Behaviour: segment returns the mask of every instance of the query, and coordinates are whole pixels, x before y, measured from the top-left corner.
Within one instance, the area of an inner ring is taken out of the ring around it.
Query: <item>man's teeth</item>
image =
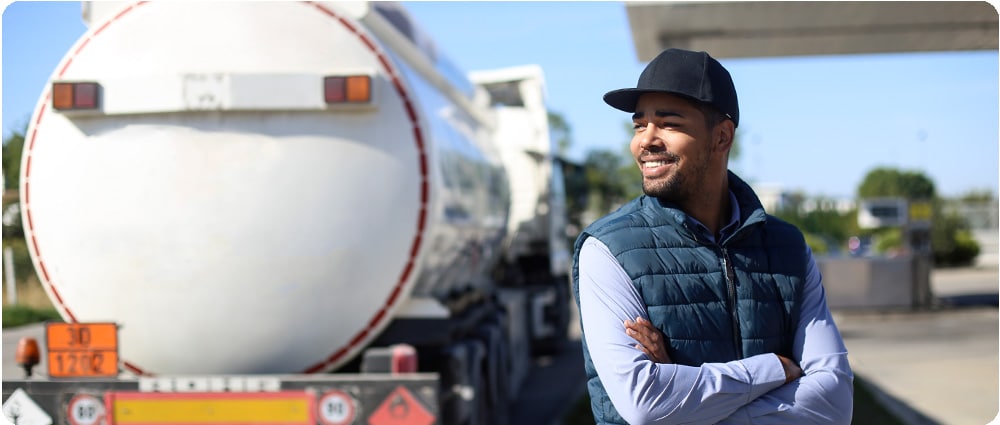
[[[666,161],[648,161],[643,163],[644,168],[653,168],[658,167],[664,165],[666,165]]]

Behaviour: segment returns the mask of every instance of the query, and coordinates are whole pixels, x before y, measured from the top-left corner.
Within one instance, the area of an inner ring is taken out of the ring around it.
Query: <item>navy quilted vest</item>
[[[742,215],[739,229],[719,244],[705,240],[689,229],[683,212],[664,202],[644,196],[637,198],[610,215],[588,226],[577,240],[574,255],[573,281],[574,295],[579,306],[578,258],[580,248],[587,237],[595,237],[605,244],[622,265],[645,302],[650,320],[669,339],[668,353],[674,363],[699,367],[702,363],[727,362],[765,353],[775,353],[791,357],[791,347],[807,262],[805,242],[801,234],[795,227],[765,213],[756,196],[744,182],[730,172],[730,187],[739,202]],[[608,397],[592,363],[584,334],[583,351],[593,413],[598,424],[625,424]]]

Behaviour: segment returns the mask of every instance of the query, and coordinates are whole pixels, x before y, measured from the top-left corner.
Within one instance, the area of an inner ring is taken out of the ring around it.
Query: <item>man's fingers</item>
[[[652,337],[648,331],[642,329],[638,329],[631,327],[626,327],[626,333],[631,337],[637,341],[644,346],[653,346],[652,344],[655,342]]]
[[[626,333],[646,345],[654,344],[659,344],[661,340],[660,332],[647,321],[637,322],[626,323]]]
[[[641,317],[634,321],[630,320],[625,320],[625,327],[630,328],[637,331],[653,331],[657,329],[647,320],[641,318]]]
[[[659,361],[662,357],[656,354],[662,349],[662,340],[661,333],[647,320],[640,318],[635,321],[625,320],[626,334],[640,343],[634,346],[655,361]]]
[[[648,320],[640,316],[633,320],[625,320],[623,323],[625,328],[626,334],[638,342],[634,347],[642,352],[653,361],[659,363],[671,363],[670,359],[666,352],[665,336]]]
[[[644,336],[642,333],[635,329],[631,327],[626,327],[626,334],[641,343],[643,343]]]
[[[635,330],[650,332],[648,333],[653,333],[659,329],[655,328],[651,322],[647,320],[640,317],[636,317],[638,318],[633,322]]]

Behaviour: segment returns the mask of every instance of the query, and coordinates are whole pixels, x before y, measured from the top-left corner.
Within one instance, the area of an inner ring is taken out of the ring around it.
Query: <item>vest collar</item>
[[[766,221],[766,214],[759,199],[750,186],[731,171],[728,171],[729,189],[732,201],[734,198],[736,202],[733,206],[733,210],[738,216],[738,225],[736,229],[723,236],[723,241],[717,245],[723,245],[738,235],[742,234],[745,230]],[[693,228],[696,221],[688,216],[674,203],[658,198],[650,198],[644,195],[644,204],[656,207],[660,214],[665,214],[671,221],[687,230],[689,236],[696,240],[705,241],[705,237],[700,235],[700,232]],[[730,228],[731,222],[725,226]]]
[[[733,172],[729,170],[728,177],[730,190],[735,196],[740,207],[740,211],[741,215],[740,220],[744,227],[766,220],[766,213],[758,197],[750,186],[741,179]]]

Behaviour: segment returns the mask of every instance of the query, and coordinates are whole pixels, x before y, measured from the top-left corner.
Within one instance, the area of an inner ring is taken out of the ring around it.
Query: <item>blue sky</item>
[[[867,172],[878,165],[925,172],[935,182],[939,195],[956,196],[972,190],[998,190],[1000,156],[998,51],[978,51],[720,60],[732,73],[740,97],[741,123],[739,130],[740,156],[730,167],[751,182],[772,184],[818,196],[851,197]],[[629,138],[623,126],[630,117],[605,105],[600,97],[608,90],[633,86],[644,65],[636,56],[623,3],[617,2],[418,2],[405,4],[418,22],[457,66],[468,71],[536,63],[545,70],[549,108],[564,115],[574,132],[570,158],[581,160],[590,149],[623,149]],[[5,7],[2,24],[2,104],[3,136],[25,126],[53,69],[84,31],[78,2],[16,2]]]

